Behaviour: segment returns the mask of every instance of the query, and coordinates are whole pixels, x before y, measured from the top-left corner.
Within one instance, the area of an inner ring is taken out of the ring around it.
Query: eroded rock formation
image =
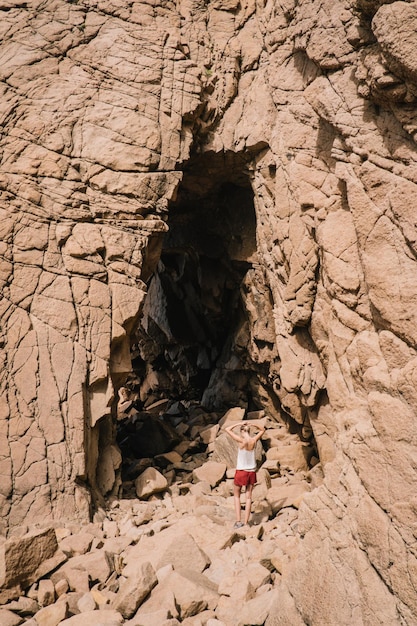
[[[165,395],[157,364],[163,360],[170,393],[184,394],[190,377],[209,405],[220,401],[254,408],[264,406],[276,420],[286,420],[306,438],[313,432],[324,473],[324,483],[305,498],[298,521],[302,547],[281,587],[281,600],[309,624],[413,624],[417,621],[415,455],[417,274],[414,205],[417,190],[416,113],[416,2],[356,0],[128,1],[1,0],[0,76],[1,80],[1,339],[0,486],[2,531],[43,521],[89,519],[92,510],[120,487],[121,454],[116,444],[117,397],[137,358],[143,404]]]

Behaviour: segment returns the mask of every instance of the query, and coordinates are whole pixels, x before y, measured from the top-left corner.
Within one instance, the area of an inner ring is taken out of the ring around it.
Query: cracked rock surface
[[[417,393],[417,305],[415,198],[417,197],[417,3],[381,0],[0,0],[0,528],[5,542],[44,527],[69,528],[66,550],[53,548],[53,538],[35,539],[44,545],[47,572],[25,569],[26,582],[50,580],[55,594],[68,591],[59,579],[46,578],[74,548],[71,559],[90,554],[86,536],[91,531],[95,549],[101,541],[126,535],[114,526],[107,538],[103,520],[90,520],[121,497],[107,523],[122,523],[115,513],[125,506],[126,488],[136,503],[145,485],[131,485],[159,459],[160,494],[188,468],[181,445],[185,422],[170,414],[180,442],[143,453],[144,441],[155,448],[163,440],[161,430],[143,417],[158,401],[201,402],[208,412],[264,410],[277,429],[286,428],[314,450],[323,479],[303,496],[295,525],[287,525],[297,547],[279,579],[236,587],[267,625],[413,625],[417,622],[417,589],[415,468]],[[173,572],[143,563],[141,572],[124,577],[113,557],[128,546],[91,553],[91,570],[76,569],[65,578],[69,587],[89,596],[81,600],[82,612],[93,613],[107,600],[90,599],[92,581],[120,596],[106,617],[112,623],[131,618],[132,580],[147,581],[143,592],[191,584],[205,589],[176,616],[184,621],[207,610],[205,622],[233,624],[229,615],[230,579],[192,580],[174,567]],[[34,603],[48,614],[52,589],[48,581],[0,617],[18,624],[10,613],[34,615],[39,625],[69,619],[76,623],[62,602],[55,617],[37,617]],[[120,403],[135,402],[131,438],[120,438]],[[216,431],[219,422],[207,420],[204,445],[223,450]],[[269,453],[264,470],[274,476],[274,464],[288,462],[289,451]],[[267,534],[275,538],[278,510],[268,509]],[[218,489],[218,465],[206,468],[210,490]],[[226,549],[238,550],[264,540],[251,535]],[[146,524],[158,524],[160,499]],[[95,580],[95,567],[109,576]],[[152,432],[145,437],[138,434],[139,426]],[[11,574],[8,590],[18,585]],[[201,527],[194,519],[191,524],[194,533]],[[295,464],[297,443],[289,459]]]

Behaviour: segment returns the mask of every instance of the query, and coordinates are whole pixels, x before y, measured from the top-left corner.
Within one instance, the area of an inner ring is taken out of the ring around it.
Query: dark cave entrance
[[[193,436],[193,425],[198,430],[205,425],[216,424],[229,408],[239,407],[256,418],[265,412],[282,425],[285,421],[279,401],[269,381],[269,368],[274,357],[275,339],[272,298],[257,257],[256,220],[253,192],[244,156],[234,153],[205,153],[188,162],[177,197],[169,205],[168,230],[165,236],[158,265],[150,279],[140,322],[132,341],[132,372],[125,384],[127,398],[119,402],[117,441],[123,456],[122,479],[124,484],[134,479],[147,467],[173,468],[176,477],[187,476],[184,464],[204,456],[207,446],[201,439]],[[188,452],[178,466],[164,455],[182,445],[184,432],[188,438]]]
[[[236,353],[236,338],[246,319],[241,293],[242,281],[256,259],[256,220],[251,185],[243,163],[237,155],[213,154],[194,161],[184,173],[184,179],[176,199],[170,206],[168,222],[169,231],[165,236],[159,264],[150,281],[140,326],[133,349],[133,368],[141,380],[140,401],[144,408],[162,399],[193,401],[200,402],[207,410],[223,410],[235,405],[253,409],[249,392],[244,388],[245,365]],[[223,392],[219,394],[218,376],[223,378]]]
[[[242,281],[256,253],[255,220],[251,190],[239,187],[232,182],[224,182],[210,194],[197,200],[180,197],[170,211],[169,226],[158,267],[150,283],[137,344],[138,356],[132,365],[140,371],[144,381],[141,400],[147,405],[162,394],[174,398],[200,401],[207,409],[223,409],[232,404],[248,403],[248,398],[228,397],[209,394],[216,367],[222,367],[230,379],[239,368],[237,363],[231,368],[230,362],[233,337],[244,320],[244,313],[240,291]],[[157,393],[152,389],[156,381]]]
[[[164,415],[174,427],[186,412],[189,421],[197,409],[220,414],[233,406],[239,406],[251,412],[262,408],[253,397],[250,381],[256,375],[245,350],[249,334],[249,322],[242,297],[242,288],[245,277],[257,260],[256,219],[252,190],[245,158],[237,153],[207,153],[191,160],[185,169],[183,179],[176,198],[169,206],[168,231],[165,236],[158,266],[149,280],[147,293],[140,322],[132,343],[132,373],[126,382],[133,414],[140,423],[140,437],[126,435],[125,428],[118,438],[123,456],[153,456],[164,451],[158,419],[149,419],[149,415]],[[130,430],[136,433],[137,423]]]

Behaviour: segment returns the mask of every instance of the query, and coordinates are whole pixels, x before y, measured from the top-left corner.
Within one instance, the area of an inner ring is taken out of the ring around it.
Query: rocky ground
[[[124,455],[122,497],[113,497],[95,514],[93,522],[85,526],[64,523],[21,530],[2,542],[0,574],[3,579],[0,592],[0,625],[15,626],[24,623],[30,626],[90,626],[128,624],[132,626],[173,626],[179,623],[190,626],[216,626],[273,625],[279,611],[278,592],[281,578],[299,548],[297,526],[298,508],[303,496],[321,481],[321,471],[311,444],[290,433],[285,425],[269,419],[262,411],[247,415],[267,428],[257,451],[259,463],[258,482],[255,487],[250,525],[234,530],[233,480],[236,445],[223,431],[224,426],[243,417],[244,409],[232,408],[222,417],[193,408],[193,416],[184,420],[179,411],[172,408],[168,422],[156,414],[145,423],[137,413],[129,418],[128,413],[121,415],[119,437]],[[176,445],[169,451],[138,459],[133,458],[134,434],[153,421],[153,429],[160,432],[151,445],[165,447],[164,436]]]

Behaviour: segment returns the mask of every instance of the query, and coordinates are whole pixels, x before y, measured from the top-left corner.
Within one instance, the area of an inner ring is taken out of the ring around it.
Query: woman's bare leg
[[[246,493],[245,514],[245,524],[248,524],[251,512],[252,497],[253,485],[251,484],[246,486]]]
[[[240,499],[241,493],[241,487],[237,485],[234,485],[234,501],[235,507],[236,521],[239,522],[241,521],[241,503]]]

